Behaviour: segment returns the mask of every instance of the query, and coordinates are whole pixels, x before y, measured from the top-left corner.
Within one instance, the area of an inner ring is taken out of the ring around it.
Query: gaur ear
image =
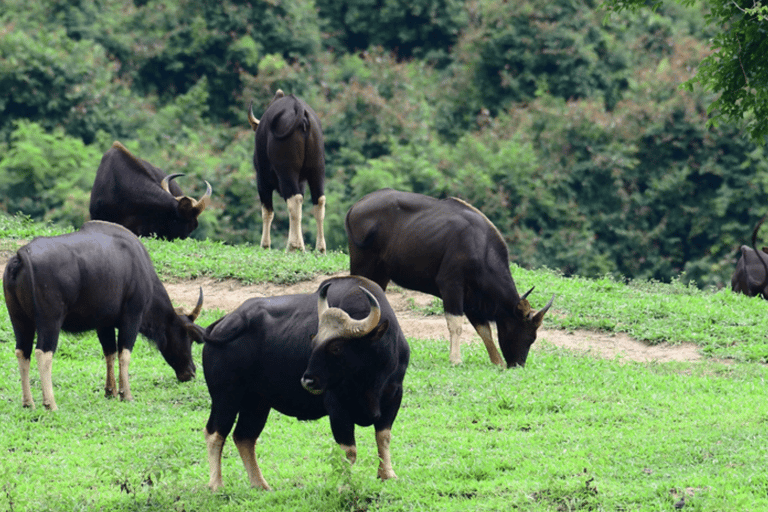
[[[522,317],[527,318],[531,312],[531,308],[530,304],[527,299],[523,298],[518,303],[516,309],[516,313]]]
[[[197,343],[205,343],[205,329],[193,323],[185,324],[185,329],[191,339]]]

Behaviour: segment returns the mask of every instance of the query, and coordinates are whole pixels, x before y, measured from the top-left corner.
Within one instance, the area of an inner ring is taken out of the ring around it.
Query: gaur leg
[[[131,357],[131,352],[137,338],[139,321],[131,315],[127,315],[122,324],[118,329],[117,344],[119,377],[119,395],[123,401],[133,401],[129,380],[129,368]]]
[[[35,333],[35,322],[24,311],[10,285],[10,262],[4,276],[4,283],[5,301],[14,332],[16,343],[16,348],[15,352],[18,362],[22,388],[22,406],[34,408],[35,404],[31,394],[30,373],[31,357]]]
[[[58,409],[54,398],[52,383],[52,365],[53,351],[49,351],[45,352],[40,349],[35,349],[35,355],[39,371],[43,397],[43,403],[46,408],[54,411]]]
[[[259,487],[266,490],[271,490],[263,476],[256,460],[255,453],[255,448],[256,442],[264,427],[270,411],[270,407],[258,405],[255,407],[251,404],[244,404],[240,412],[235,430],[233,434],[233,439],[247,472],[250,483],[252,487]]]
[[[308,184],[313,205],[313,215],[316,221],[317,235],[315,248],[318,253],[326,254],[326,245],[324,233],[324,222],[326,206],[326,198],[324,194],[324,184],[325,172],[324,168],[309,171],[309,175],[314,177],[308,179]]]
[[[29,407],[34,408],[35,406],[33,398],[32,399],[30,380],[30,369],[31,357],[25,357],[23,351],[20,349],[16,349],[16,356],[17,356],[22,388],[22,403],[23,407]]]
[[[258,173],[257,177],[259,198],[261,203],[262,221],[262,227],[261,248],[270,249],[271,245],[271,227],[274,217],[274,211],[272,199],[273,191],[273,185],[268,182],[267,179]]]
[[[209,487],[212,491],[216,491],[223,486],[221,464],[222,454],[223,448],[226,438],[218,432],[210,432],[207,426],[204,430],[209,466]]]
[[[468,314],[467,317],[483,341],[489,356],[492,363],[506,369],[506,365],[502,359],[493,340],[492,331],[489,322],[480,321],[473,317],[472,315]]]
[[[117,353],[117,348],[114,327],[97,329],[97,335],[101,344],[106,364],[105,397],[118,397],[118,389],[115,378],[114,365]]]
[[[454,281],[455,277],[451,276],[444,280],[438,276],[436,283],[443,301],[445,316],[449,332],[450,342],[450,350],[449,357],[450,361],[454,366],[462,362],[460,351],[460,340],[464,313],[463,308],[463,285]]]
[[[395,419],[401,403],[403,391],[401,382],[388,385],[383,394],[381,408],[382,414],[380,419],[374,424],[379,462],[377,474],[380,479],[385,480],[398,478],[392,467],[390,451],[391,431],[391,427]]]
[[[454,315],[446,312],[445,315],[449,332],[450,345],[449,360],[454,365],[459,365],[462,361],[460,350],[460,340],[462,331],[463,315]]]
[[[266,249],[270,249],[271,245],[271,227],[274,217],[274,212],[272,209],[268,209],[265,205],[262,205],[262,216],[263,224],[262,228],[261,247]]]
[[[116,357],[116,353],[109,354],[105,354],[106,372],[105,389],[104,387],[105,397],[109,398],[118,396],[118,389],[115,377],[114,369],[114,365]]]
[[[350,419],[346,413],[334,411],[332,414],[329,410],[329,415],[332,432],[335,440],[344,452],[348,461],[352,464],[356,462],[357,453],[354,432],[354,422]]]
[[[209,466],[209,488],[215,492],[223,486],[221,463],[222,453],[226,438],[231,430],[236,418],[241,401],[242,392],[229,393],[230,389],[222,389],[221,391],[211,392],[211,410],[208,421],[204,430]],[[210,389],[212,379],[208,380]]]
[[[39,371],[43,397],[43,404],[47,409],[55,411],[57,407],[54,396],[52,382],[52,359],[58,342],[60,323],[55,323],[55,327],[49,327],[38,330],[38,337],[35,355]]]
[[[286,248],[286,252],[301,251],[305,250],[301,225],[302,219],[302,212],[303,194],[296,194],[287,198],[286,201],[289,213],[289,228],[288,243]]]
[[[313,213],[315,218],[317,229],[316,251],[325,254],[326,252],[326,244],[324,234],[324,224],[326,200],[324,195],[319,198],[317,203],[313,207]]]
[[[12,316],[14,330],[16,341],[16,349],[15,353],[17,358],[22,387],[22,406],[34,408],[35,406],[31,391],[30,376],[30,372],[31,356],[35,331],[33,322],[29,321],[22,322],[18,321]]]
[[[390,429],[385,429],[380,431],[378,429],[375,434],[379,460],[380,460],[377,475],[380,479],[385,480],[395,478],[396,480],[397,476],[392,467],[390,451],[391,431]]]
[[[130,390],[129,375],[129,368],[131,357],[131,351],[125,348],[120,351],[118,358],[119,378],[119,395],[123,401],[134,401]]]

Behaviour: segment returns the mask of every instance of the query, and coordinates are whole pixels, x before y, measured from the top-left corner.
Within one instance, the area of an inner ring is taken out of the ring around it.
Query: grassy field
[[[393,428],[392,457],[399,480],[383,482],[376,480],[376,451],[372,428],[357,428],[358,463],[350,469],[333,441],[327,419],[303,423],[273,412],[257,447],[257,458],[274,493],[251,489],[231,439],[225,447],[223,492],[209,492],[203,429],[211,405],[201,370],[195,382],[179,383],[158,352],[142,339],[136,344],[130,369],[134,403],[103,398],[104,362],[94,333],[64,337],[54,359],[53,378],[59,412],[23,409],[11,327],[4,307],[0,312],[0,410],[0,420],[5,427],[0,446],[0,510],[160,510],[183,511],[230,510],[373,511],[418,510],[645,511],[674,510],[674,503],[685,498],[685,511],[768,510],[768,475],[764,472],[768,447],[768,403],[765,301],[736,296],[727,291],[701,291],[678,284],[628,283],[609,277],[599,280],[567,279],[545,270],[512,269],[519,288],[558,294],[546,327],[619,330],[656,342],[693,341],[714,358],[698,363],[644,364],[606,360],[571,353],[539,341],[525,369],[504,371],[491,367],[482,345],[463,346],[464,364],[455,368],[447,364],[448,343],[410,339],[413,358],[406,377],[403,405]],[[172,244],[148,239],[146,243],[163,280],[200,276],[289,283],[315,274],[345,270],[344,254],[321,257],[189,241]],[[19,242],[55,228],[26,225],[22,220],[0,218],[0,251],[13,251]],[[33,362],[33,396],[41,403],[37,370]],[[197,322],[207,326],[218,314],[205,310]],[[195,360],[200,368],[200,346],[195,346]]]

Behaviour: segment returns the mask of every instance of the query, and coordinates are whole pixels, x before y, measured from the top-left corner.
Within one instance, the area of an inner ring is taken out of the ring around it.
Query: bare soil
[[[702,359],[695,344],[661,345],[649,345],[623,334],[612,334],[579,330],[571,332],[542,328],[532,349],[536,350],[546,343],[559,347],[604,358],[643,362],[698,361]],[[204,294],[204,308],[209,309],[220,309],[226,312],[232,311],[248,298],[314,292],[322,281],[331,276],[320,276],[312,280],[289,285],[265,284],[245,285],[233,280],[218,281],[206,278],[177,282],[166,282],[165,286],[174,304],[181,305],[188,309],[193,308],[201,286]],[[403,332],[409,338],[437,340],[448,345],[448,331],[445,319],[442,315],[425,316],[413,310],[412,303],[423,307],[432,301],[432,296],[390,285],[387,291],[387,296],[396,313]],[[462,343],[483,343],[465,318],[462,334]]]

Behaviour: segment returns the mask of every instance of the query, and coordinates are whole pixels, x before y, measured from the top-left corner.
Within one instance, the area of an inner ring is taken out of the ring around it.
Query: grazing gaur
[[[752,238],[752,247],[743,244],[740,249],[741,255],[737,263],[736,268],[732,276],[731,283],[732,291],[738,293],[742,293],[750,297],[761,295],[768,300],[768,255],[766,249],[758,250],[756,246],[757,236],[760,227],[766,218],[764,216],[756,225],[753,231]]]
[[[423,292],[442,298],[450,337],[450,360],[454,365],[461,362],[459,342],[462,328],[462,314],[466,316],[482,339],[493,363],[504,366],[493,341],[490,322],[496,322],[500,347],[507,366],[524,365],[544,315],[552,305],[554,297],[538,312],[532,310],[527,298],[532,289],[520,297],[511,274],[507,247],[499,231],[480,211],[460,199],[450,198],[440,200],[419,194],[384,189],[366,195],[350,208],[344,221],[349,241],[350,273],[367,277],[385,289],[390,280],[403,287]]]
[[[262,206],[263,228],[261,242],[262,247],[271,248],[270,230],[274,216],[272,196],[275,189],[286,202],[289,212],[289,230],[287,251],[305,251],[301,225],[302,219],[302,207],[305,183],[309,186],[317,228],[316,250],[325,254],[326,248],[323,226],[325,211],[324,181],[325,177],[324,142],[320,120],[312,108],[302,100],[292,95],[287,96],[279,89],[259,121],[253,114],[253,101],[249,108],[248,119],[255,133],[255,148],[253,160],[256,173],[258,193]]]
[[[207,190],[200,200],[185,196],[177,184],[172,180],[185,174],[177,173],[167,175],[160,169],[147,162],[136,157],[117,140],[103,156],[92,187],[89,210],[92,220],[100,220],[117,223],[127,228],[138,236],[156,235],[161,238],[170,240],[187,238],[198,226],[198,217],[209,204],[212,191],[211,185],[205,180]]]
[[[409,360],[409,347],[383,291],[374,283],[357,275],[324,280],[316,293],[251,299],[204,330],[198,327],[199,337],[206,342],[203,351],[203,369],[212,402],[211,411],[205,430],[210,475],[209,486],[213,491],[222,487],[221,458],[224,443],[238,415],[233,438],[252,486],[270,489],[256,462],[254,447],[271,409],[302,420],[313,420],[329,415],[332,434],[352,464],[356,460],[355,425],[374,426],[379,458],[378,476],[382,479],[396,478],[390,459],[390,431],[400,406],[403,391],[402,384]]]
[[[168,295],[156,273],[146,249],[135,235],[122,226],[102,221],[89,221],[79,231],[52,237],[38,237],[18,250],[5,269],[3,279],[5,300],[16,338],[16,351],[22,383],[23,406],[34,407],[30,384],[30,363],[34,338],[37,331],[35,350],[45,408],[56,410],[51,375],[53,354],[57,348],[60,331],[73,332],[96,331],[106,359],[107,371],[105,390],[107,396],[118,396],[113,363],[117,357],[119,364],[119,396],[125,400],[132,400],[128,373],[131,353],[138,333],[142,334],[155,344],[180,381],[188,381],[196,375],[191,349],[192,338],[187,332],[201,310],[203,297],[201,288],[197,306],[189,316],[174,310]]]

